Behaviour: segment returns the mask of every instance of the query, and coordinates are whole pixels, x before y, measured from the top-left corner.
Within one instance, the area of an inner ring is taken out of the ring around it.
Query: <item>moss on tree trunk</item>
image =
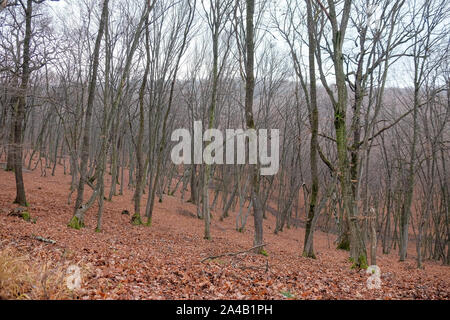
[[[78,230],[84,227],[85,227],[84,222],[75,215],[75,217],[74,215],[68,224],[68,227],[70,227]]]

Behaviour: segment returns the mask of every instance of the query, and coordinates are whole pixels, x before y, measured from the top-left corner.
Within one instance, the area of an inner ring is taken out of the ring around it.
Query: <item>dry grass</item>
[[[75,294],[66,287],[66,266],[59,264],[55,264],[50,261],[44,264],[40,264],[34,261],[31,256],[18,253],[18,250],[12,247],[0,248],[0,299],[23,299],[27,300],[48,299],[73,299]]]

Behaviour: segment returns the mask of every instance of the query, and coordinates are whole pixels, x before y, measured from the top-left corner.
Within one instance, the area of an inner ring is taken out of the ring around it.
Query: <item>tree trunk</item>
[[[80,173],[80,177],[78,185],[77,196],[75,204],[75,211],[74,215],[69,223],[69,226],[78,229],[84,226],[84,212],[82,204],[84,195],[84,190],[87,179],[87,165],[89,158],[89,148],[91,132],[90,128],[91,124],[92,113],[96,88],[97,77],[99,62],[100,47],[105,27],[105,22],[108,11],[108,6],[109,0],[104,0],[103,3],[102,13],[100,21],[99,28],[94,48],[92,68],[92,76],[89,85],[88,101],[87,103],[85,121],[81,153]]]
[[[310,154],[311,184],[311,193],[305,231],[305,238],[303,252],[303,256],[315,258],[313,246],[313,236],[309,234],[313,232],[311,227],[317,204],[319,188],[319,182],[317,158],[318,156],[318,133],[319,117],[317,103],[315,64],[315,56],[316,44],[312,9],[311,0],[307,1],[308,40],[309,42],[309,69],[310,89],[309,93],[310,99],[310,103],[309,118],[311,126]],[[308,239],[310,239],[310,243],[308,243]]]
[[[27,0],[27,6],[25,10],[25,34],[23,46],[23,53],[22,72],[20,89],[15,106],[15,112],[14,139],[14,168],[16,184],[16,198],[14,202],[24,206],[28,205],[26,200],[22,168],[23,147],[22,143],[25,114],[26,99],[29,79],[31,71],[30,70],[30,51],[32,36],[32,30],[33,4],[33,0]]]
[[[246,75],[245,98],[245,117],[247,129],[256,129],[253,114],[253,99],[255,83],[254,74],[254,53],[255,49],[254,40],[254,25],[253,23],[255,7],[255,0],[246,0],[246,37],[245,41],[246,49],[246,58],[245,69]],[[254,217],[254,226],[255,230],[254,237],[254,246],[261,246],[254,250],[258,253],[265,253],[263,245],[263,214],[260,201],[259,188],[260,180],[258,166],[256,165],[250,165],[251,198],[252,198]]]

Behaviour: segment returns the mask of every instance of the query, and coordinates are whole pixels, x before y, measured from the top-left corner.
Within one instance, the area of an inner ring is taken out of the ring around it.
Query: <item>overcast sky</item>
[[[407,58],[403,58],[393,65],[390,70],[387,86],[404,87],[412,83],[412,68],[411,59]],[[54,22],[58,22],[60,18],[73,20],[76,24],[76,20],[80,18],[79,0],[62,0],[58,1],[47,1],[48,5],[54,16]],[[265,38],[277,51],[282,59],[290,59],[288,48],[284,41],[273,29]],[[195,46],[201,47],[202,43],[208,39],[207,29],[204,29],[203,32],[198,32],[191,44],[185,57],[185,62],[189,62],[189,57],[193,55]],[[271,25],[269,11],[273,13],[273,8],[277,9],[278,14],[282,13],[285,5],[285,1],[279,0],[274,7],[274,1],[266,8],[264,23],[264,28]],[[180,74],[186,73],[187,69],[188,63],[183,63]],[[198,13],[203,14],[203,10],[200,4],[200,0],[197,1]],[[303,51],[304,57],[307,57],[307,48],[304,46]],[[347,38],[352,38],[351,29],[347,34]],[[380,15],[380,11],[375,9],[375,16]],[[258,49],[262,50],[265,45],[260,45]],[[350,41],[346,43],[351,45],[354,41]],[[260,54],[259,50],[256,55]],[[329,78],[332,82],[332,77]]]

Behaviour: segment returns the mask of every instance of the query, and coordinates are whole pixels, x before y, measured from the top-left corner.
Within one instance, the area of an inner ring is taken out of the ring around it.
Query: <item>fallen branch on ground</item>
[[[211,256],[207,257],[200,261],[202,262],[202,263],[207,260],[211,260],[226,256],[235,256],[241,254],[246,253],[254,249],[262,247],[268,245],[266,244],[260,244],[262,245],[258,245],[246,250],[233,253],[227,253],[215,256]]]
[[[47,239],[40,236],[38,236],[32,235],[32,238],[37,239],[35,240],[41,241],[46,243],[55,244],[56,242],[55,240]]]

